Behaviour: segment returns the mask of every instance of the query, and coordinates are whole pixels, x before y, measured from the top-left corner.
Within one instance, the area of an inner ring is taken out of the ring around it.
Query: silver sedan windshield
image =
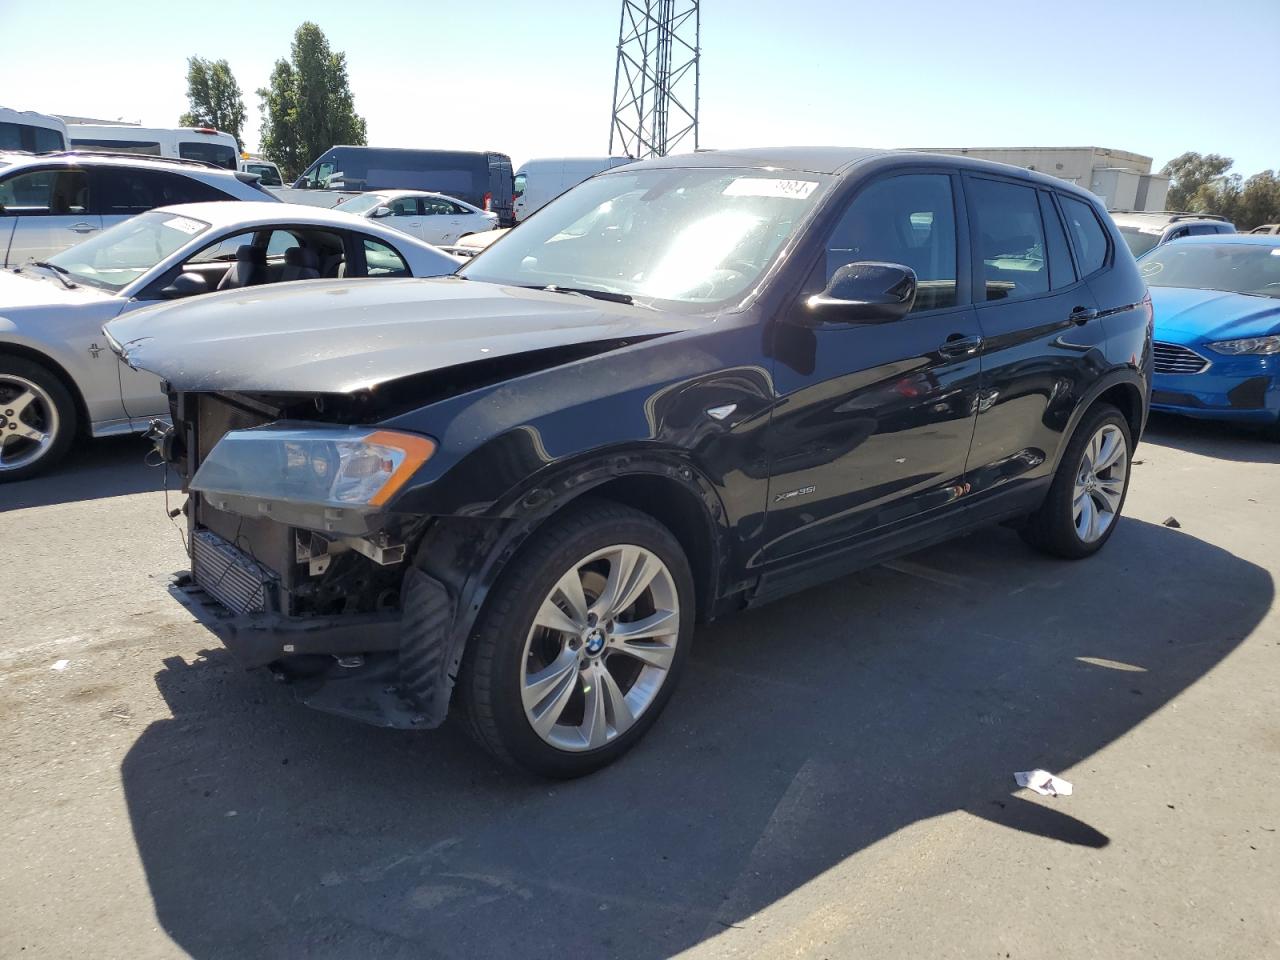
[[[206,222],[170,212],[151,211],[129,219],[51,257],[49,261],[75,281],[113,292],[118,292],[209,228]]]
[[[695,310],[740,298],[755,285],[777,253],[814,206],[830,178],[811,173],[713,168],[684,168],[621,172],[593,178],[564,194],[460,271],[466,278],[514,285],[598,291]]]

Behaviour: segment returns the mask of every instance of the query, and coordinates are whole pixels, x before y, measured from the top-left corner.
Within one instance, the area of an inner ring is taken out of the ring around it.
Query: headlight
[[[1267,336],[1221,341],[1208,344],[1211,349],[1224,355],[1269,355],[1280,354],[1280,334]]]
[[[224,435],[197,469],[189,487],[202,493],[244,496],[280,501],[348,508],[377,508],[386,503],[436,450],[435,442],[425,436],[365,428],[298,428],[273,426],[231,431]]]

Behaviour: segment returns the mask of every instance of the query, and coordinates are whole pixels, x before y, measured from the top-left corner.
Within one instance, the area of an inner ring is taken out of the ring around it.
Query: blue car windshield
[[[1144,281],[1150,286],[1207,289],[1280,299],[1280,245],[1237,243],[1199,243],[1181,240],[1157,247],[1139,261]]]

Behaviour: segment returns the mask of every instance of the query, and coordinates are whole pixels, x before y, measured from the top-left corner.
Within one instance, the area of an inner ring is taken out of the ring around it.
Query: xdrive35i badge
[[[777,494],[774,499],[775,503],[781,502],[798,497],[808,495],[816,491],[816,485],[810,485]]]

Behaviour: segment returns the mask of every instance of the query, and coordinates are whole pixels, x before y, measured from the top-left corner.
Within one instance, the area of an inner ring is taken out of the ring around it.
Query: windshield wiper
[[[545,291],[585,296],[604,301],[631,305],[634,297],[628,294],[591,288],[579,287],[569,287],[551,284],[540,288]]]
[[[68,279],[69,271],[59,266],[46,261],[32,261],[31,265],[37,267],[45,268],[53,271],[55,276],[62,282],[67,289],[73,289],[79,286],[78,284]]]

